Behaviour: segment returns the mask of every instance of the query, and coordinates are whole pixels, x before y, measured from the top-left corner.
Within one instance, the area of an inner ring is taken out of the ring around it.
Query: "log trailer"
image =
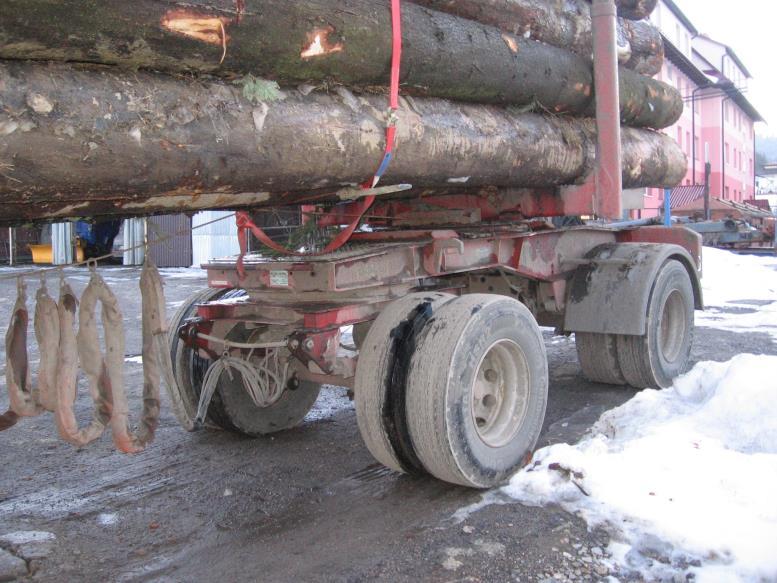
[[[177,418],[188,430],[204,423],[250,435],[264,435],[297,426],[311,409],[323,384],[342,386],[352,391],[359,428],[369,450],[380,463],[400,472],[428,474],[451,483],[483,489],[503,482],[530,458],[543,424],[548,392],[548,365],[540,326],[550,326],[575,337],[582,370],[591,381],[636,387],[667,387],[688,365],[694,326],[694,309],[702,309],[700,236],[686,228],[657,226],[622,228],[581,226],[555,229],[546,218],[587,215],[610,219],[622,219],[620,126],[614,2],[610,0],[593,0],[597,141],[597,167],[585,185],[546,189],[496,190],[487,198],[464,195],[417,199],[380,199],[380,191],[364,191],[365,197],[329,208],[306,207],[302,213],[320,226],[344,224],[344,246],[315,255],[243,253],[239,258],[213,260],[206,265],[209,287],[183,304],[171,322],[169,388]],[[237,213],[241,243],[253,232],[262,242],[264,235],[246,211]],[[353,325],[353,344],[343,342],[343,329]]]

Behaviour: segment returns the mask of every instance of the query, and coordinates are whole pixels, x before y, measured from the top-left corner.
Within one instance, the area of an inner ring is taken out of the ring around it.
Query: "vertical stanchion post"
[[[671,194],[672,190],[668,188],[664,190],[664,225],[668,227],[672,225],[671,214]]]
[[[596,194],[594,202],[594,208],[597,215],[602,218],[621,220],[622,216],[622,167],[619,86],[616,27],[616,8],[614,0],[592,0],[592,16],[594,47],[594,79],[596,102],[597,145],[595,177]]]

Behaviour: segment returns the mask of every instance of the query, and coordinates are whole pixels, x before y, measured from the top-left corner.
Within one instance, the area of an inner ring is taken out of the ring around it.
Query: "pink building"
[[[683,115],[677,123],[663,131],[676,139],[688,157],[688,171],[681,185],[704,185],[705,163],[711,164],[710,196],[739,201],[753,199],[755,195],[755,142],[754,123],[764,120],[744,96],[751,75],[731,48],[698,33],[698,31],[672,0],[661,0],[651,18],[652,23],[661,30],[666,49],[665,65],[657,78],[676,87],[683,96],[686,105]],[[634,217],[649,217],[661,214],[664,202],[664,192],[658,189],[645,189],[643,208],[631,212]]]

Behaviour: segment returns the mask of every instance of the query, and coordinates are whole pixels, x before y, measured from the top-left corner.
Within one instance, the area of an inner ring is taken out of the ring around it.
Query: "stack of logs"
[[[344,185],[360,183],[373,174],[383,154],[392,41],[390,0],[15,0],[4,0],[0,22],[0,221],[270,205],[326,199]],[[394,159],[384,179],[385,184],[410,183],[416,195],[477,191],[484,188],[545,187],[581,183],[594,166],[595,142],[591,6],[588,0],[406,0],[402,2],[401,97]],[[674,140],[656,131],[671,125],[681,116],[683,101],[676,89],[651,78],[663,65],[661,34],[644,19],[655,6],[655,0],[617,0],[624,188],[675,186],[685,173],[686,159]]]

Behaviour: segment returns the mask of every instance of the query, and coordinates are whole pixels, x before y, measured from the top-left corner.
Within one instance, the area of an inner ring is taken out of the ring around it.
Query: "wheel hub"
[[[682,294],[678,290],[674,290],[667,297],[663,307],[659,332],[659,346],[664,359],[668,362],[673,362],[677,360],[680,355],[684,342],[685,331],[687,328],[686,316]]]
[[[511,340],[500,340],[493,344],[485,353],[478,368],[473,385],[471,408],[476,429],[480,439],[490,447],[500,447],[508,443],[519,429],[527,411],[530,388],[530,378],[528,364],[521,348]]]

